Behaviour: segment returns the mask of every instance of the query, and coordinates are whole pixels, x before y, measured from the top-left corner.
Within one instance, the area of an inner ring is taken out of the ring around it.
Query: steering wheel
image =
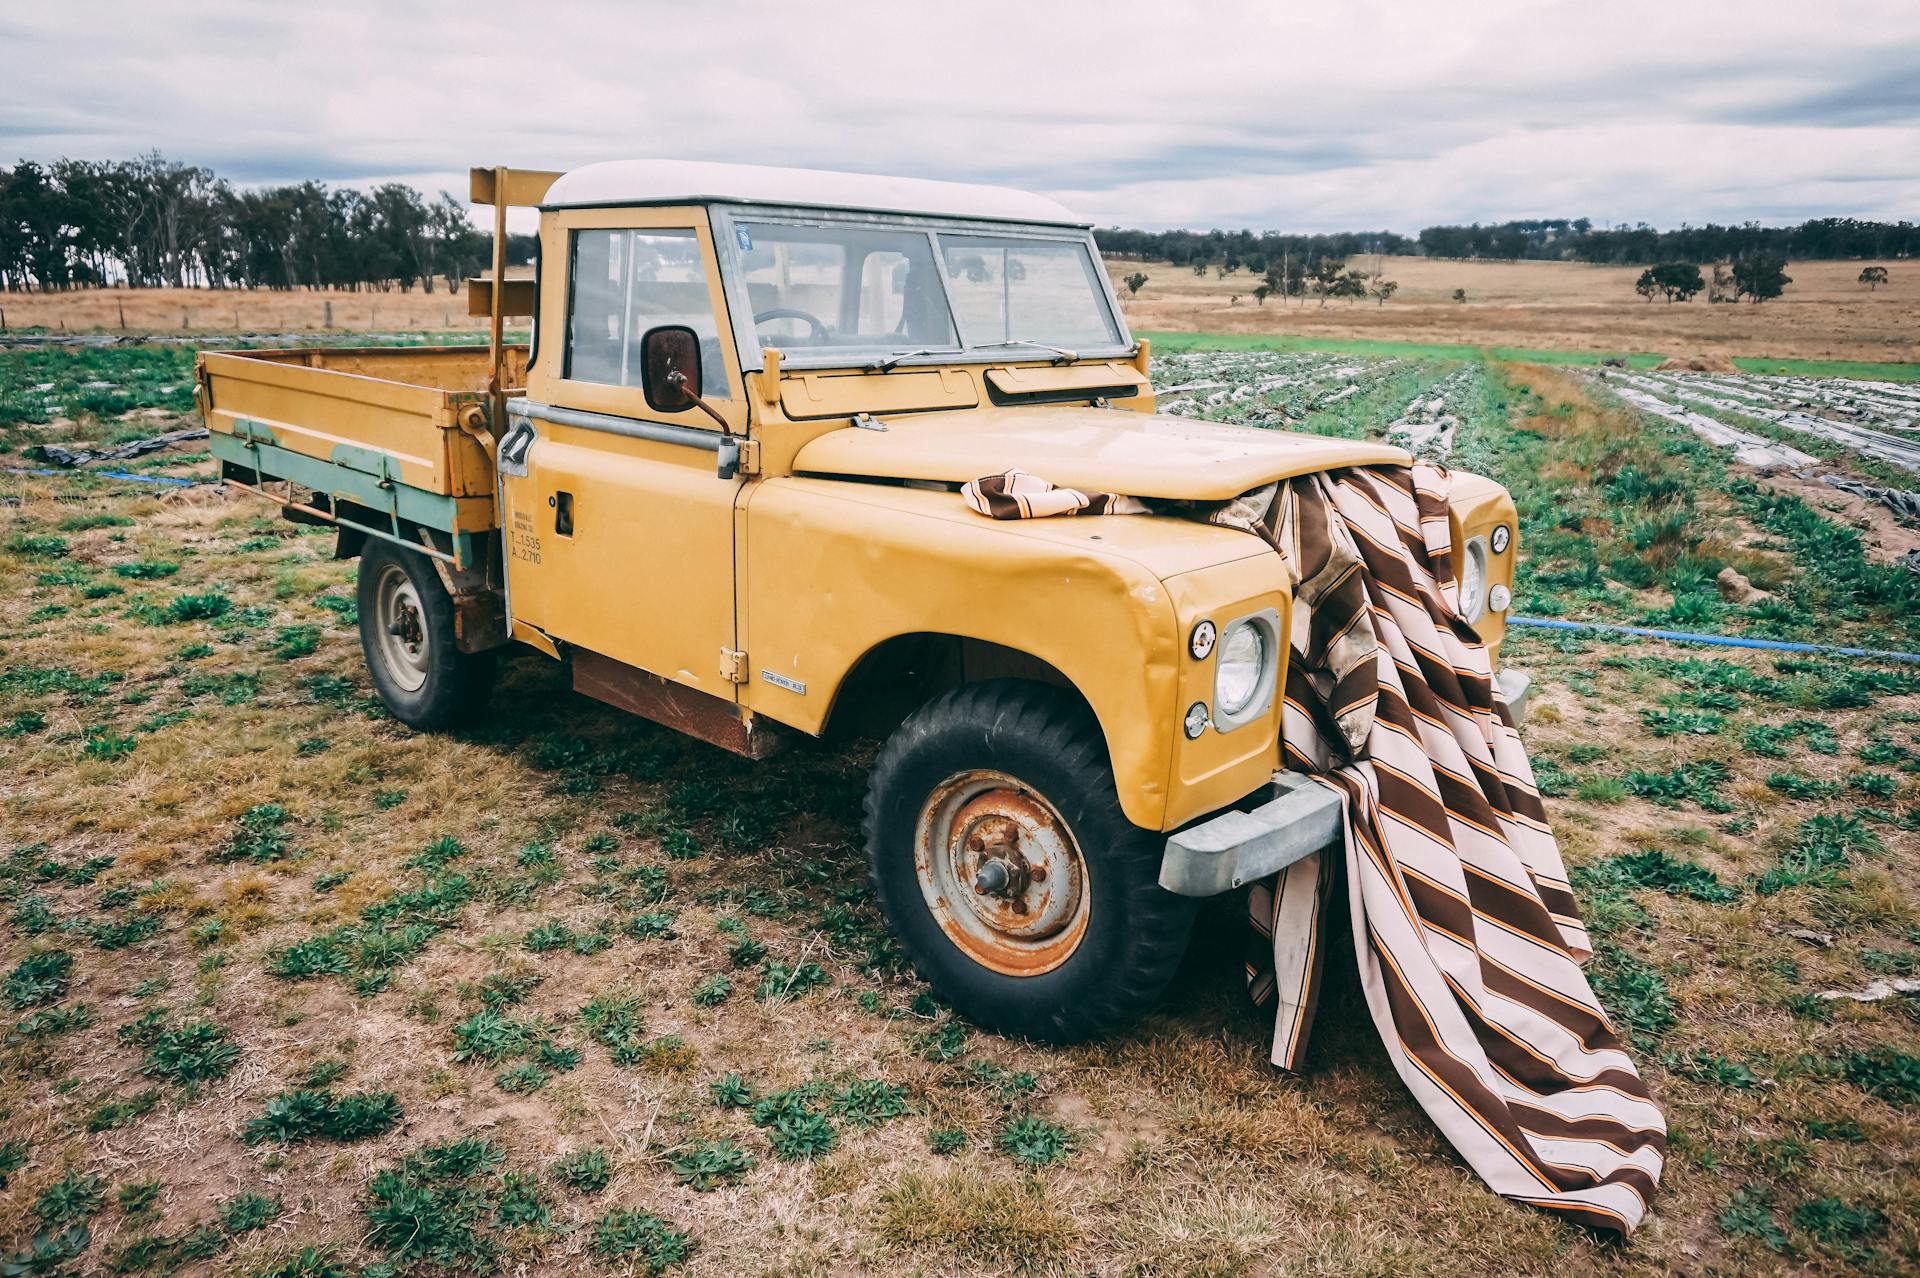
[[[808,325],[811,331],[807,340],[817,345],[826,344],[830,337],[830,330],[818,317],[802,309],[789,307],[775,307],[754,313],[753,320],[756,327],[767,322],[783,319],[793,319],[801,321]]]

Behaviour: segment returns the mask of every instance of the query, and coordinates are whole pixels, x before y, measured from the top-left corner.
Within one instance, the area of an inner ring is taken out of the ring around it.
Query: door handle
[[[559,491],[549,498],[549,505],[554,511],[554,530],[557,536],[572,536],[574,532],[574,520],[573,495],[566,491]]]

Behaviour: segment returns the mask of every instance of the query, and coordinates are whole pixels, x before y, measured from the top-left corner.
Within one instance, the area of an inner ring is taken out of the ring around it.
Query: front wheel
[[[484,706],[491,688],[495,664],[493,652],[465,653],[456,646],[453,601],[427,557],[384,541],[369,540],[359,560],[357,602],[362,650],[378,696],[395,718],[420,731],[438,730],[470,720]]]
[[[911,716],[891,737],[875,763],[866,802],[867,848],[878,897],[889,922],[921,974],[966,1017],[993,1030],[1057,1044],[1085,1040],[1122,1024],[1148,1008],[1169,982],[1185,949],[1194,905],[1157,884],[1165,837],[1133,826],[1122,814],[1099,726],[1081,702],[1060,688],[1002,679],[966,686],[941,696]]]

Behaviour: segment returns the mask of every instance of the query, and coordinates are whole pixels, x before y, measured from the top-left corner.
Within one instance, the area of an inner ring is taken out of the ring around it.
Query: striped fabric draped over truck
[[[1302,1060],[1319,992],[1335,878],[1344,870],[1354,949],[1367,1006],[1398,1075],[1463,1157],[1495,1191],[1605,1230],[1626,1234],[1640,1223],[1664,1165],[1665,1122],[1580,968],[1591,950],[1520,739],[1496,691],[1488,650],[1458,613],[1445,469],[1384,466],[1335,470],[1285,481],[1195,515],[1263,537],[1283,557],[1297,585],[1283,713],[1283,764],[1339,791],[1347,814],[1344,849],[1311,855],[1254,888],[1249,900],[1255,942],[1247,970],[1254,997],[1276,1008],[1273,1062],[1291,1070]],[[974,509],[1008,519],[1045,505],[1065,513],[1112,504],[1103,494],[1073,494],[1047,502],[1029,475],[977,479],[965,493]],[[1026,490],[1015,504],[1001,490],[1014,481]]]

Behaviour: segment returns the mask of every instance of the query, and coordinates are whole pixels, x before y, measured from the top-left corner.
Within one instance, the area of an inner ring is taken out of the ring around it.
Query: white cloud
[[[1200,4],[1178,0],[793,4],[522,3],[359,0],[297,7],[226,0],[166,5],[73,0],[0,12],[9,73],[0,84],[0,157],[124,156],[155,147],[243,180],[414,181],[463,193],[466,164],[499,162],[561,168],[610,157],[647,154],[834,167],[1005,182],[1055,193],[1104,222],[1329,230],[1547,214],[1674,222],[1819,215],[1912,216],[1920,201],[1920,102],[1901,72],[1920,63],[1920,12],[1909,2],[1850,0],[1808,11],[1770,3],[1366,2],[1341,5]]]

